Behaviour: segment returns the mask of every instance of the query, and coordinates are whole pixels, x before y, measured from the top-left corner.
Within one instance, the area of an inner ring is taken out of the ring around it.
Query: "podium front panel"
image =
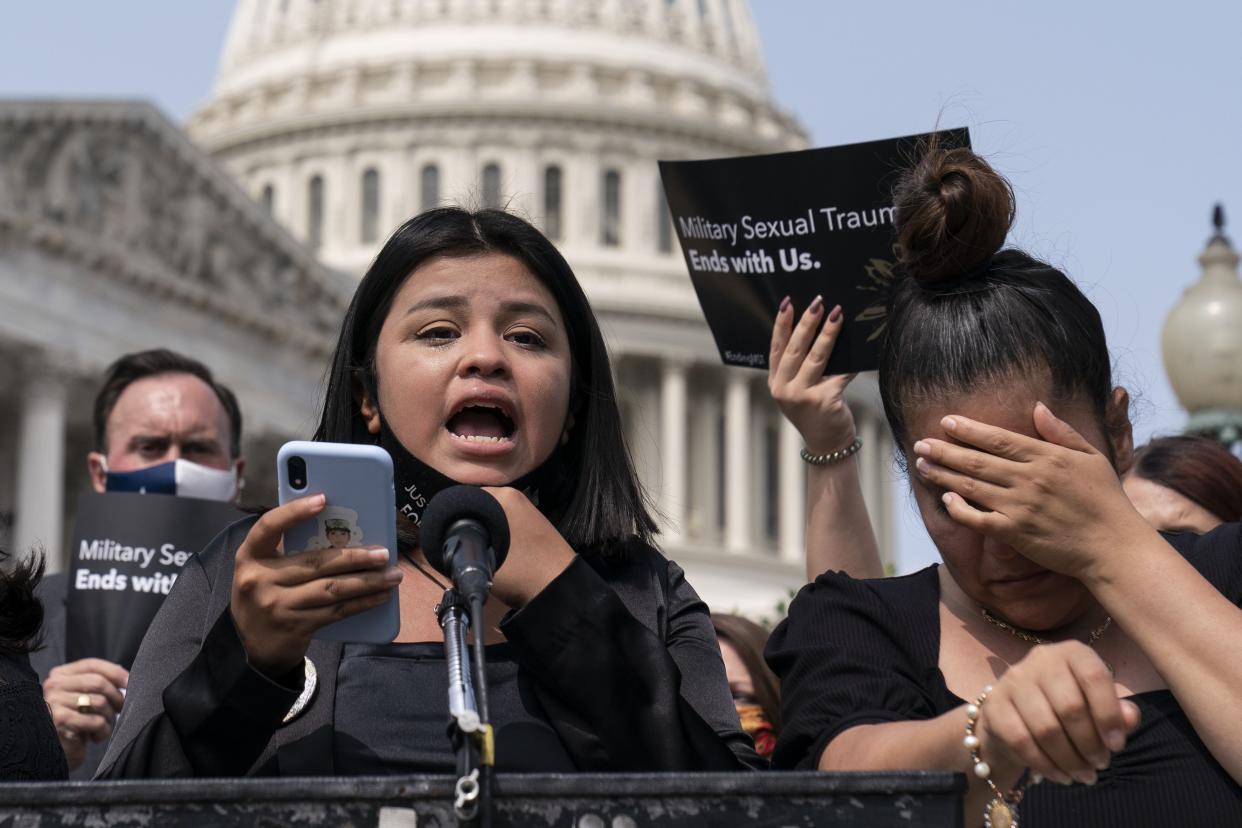
[[[960,828],[965,778],[960,774],[929,772],[848,773],[770,772],[749,773],[498,775],[495,785],[494,825],[548,828],[639,828],[643,826],[841,826],[864,828]],[[274,828],[278,826],[349,826],[356,828],[445,828],[458,824],[451,809],[455,778],[446,776],[236,779],[19,784],[0,784],[0,828],[172,828],[214,826],[221,828]]]

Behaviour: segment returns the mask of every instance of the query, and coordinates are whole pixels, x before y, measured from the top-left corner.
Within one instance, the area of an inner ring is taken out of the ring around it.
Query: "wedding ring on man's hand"
[[[90,695],[86,693],[80,693],[77,699],[77,711],[82,714],[87,715],[92,713],[93,709],[91,703]]]

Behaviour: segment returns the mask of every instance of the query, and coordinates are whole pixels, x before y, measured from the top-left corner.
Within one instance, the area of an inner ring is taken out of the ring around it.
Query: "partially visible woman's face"
[[[1205,533],[1225,522],[1213,513],[1174,490],[1132,473],[1123,478],[1123,487],[1132,504],[1144,519],[1155,528],[1163,531]]]
[[[741,656],[732,643],[719,637],[718,642],[724,663],[727,679],[735,704],[752,704],[757,703],[753,679]]]
[[[551,455],[567,423],[572,361],[563,319],[552,293],[519,261],[507,255],[487,254],[463,258],[439,257],[419,266],[397,291],[377,342],[378,410],[400,442],[416,457],[457,481],[478,485],[503,485],[536,468]],[[378,417],[366,416],[371,433],[379,432]]]
[[[948,514],[941,499],[944,490],[927,482],[914,469],[913,441],[929,437],[957,443],[939,424],[946,415],[956,414],[1040,440],[1033,423],[1033,410],[1038,399],[1050,400],[1052,395],[1035,396],[1041,391],[1021,382],[909,408],[907,422],[911,445],[905,446],[913,492],[925,525],[953,579],[972,600],[1017,625],[1032,630],[1053,630],[1076,620],[1095,603],[1087,589],[1076,579],[1047,570],[1007,545],[981,535],[955,522]],[[1102,453],[1109,453],[1105,438],[1089,403],[1082,401],[1048,403],[1058,417],[1066,421]]]

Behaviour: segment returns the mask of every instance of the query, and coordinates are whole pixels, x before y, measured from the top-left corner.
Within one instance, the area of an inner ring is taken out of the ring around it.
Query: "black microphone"
[[[451,578],[456,589],[468,602],[476,597],[485,601],[495,572],[504,563],[510,541],[508,521],[503,509],[494,497],[476,486],[458,485],[443,490],[430,499],[420,521],[420,544],[430,565],[439,572]]]

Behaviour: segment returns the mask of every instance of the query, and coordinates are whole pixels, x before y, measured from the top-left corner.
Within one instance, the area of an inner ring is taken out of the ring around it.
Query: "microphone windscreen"
[[[456,485],[443,490],[431,498],[424,511],[420,523],[420,544],[427,559],[433,568],[445,575],[452,576],[444,560],[444,544],[448,529],[459,520],[470,519],[477,521],[487,531],[491,547],[495,555],[495,569],[499,569],[507,554],[510,539],[508,521],[503,509],[495,498],[478,486]]]

